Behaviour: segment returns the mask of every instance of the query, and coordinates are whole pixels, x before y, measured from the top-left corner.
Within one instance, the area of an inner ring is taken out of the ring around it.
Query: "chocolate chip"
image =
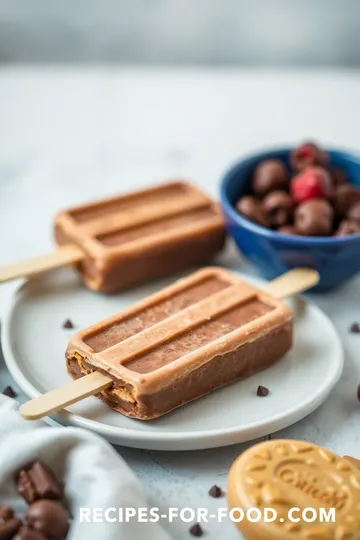
[[[16,398],[17,394],[16,393],[11,386],[7,386],[3,391],[3,395],[4,395],[11,398]]]
[[[74,329],[74,325],[70,319],[66,319],[68,320],[65,320],[62,326],[65,329]]]
[[[208,492],[210,496],[214,498],[218,498],[222,496],[223,495],[223,491],[222,490],[219,486],[215,485],[213,485]]]
[[[69,527],[69,522],[70,516],[67,510],[58,502],[44,499],[45,500],[38,500],[30,505],[26,514],[26,521],[29,527],[38,531],[45,535],[58,540],[62,540],[66,537]]]
[[[20,528],[20,529],[16,535],[12,540],[48,540],[48,537],[47,537],[40,532],[30,528],[24,526]]]
[[[360,333],[360,323],[354,322],[350,327],[349,331],[351,332],[349,333]]]
[[[22,524],[21,520],[14,516],[14,512],[11,508],[7,506],[2,506],[4,507],[0,507],[0,540],[9,540],[13,538],[13,537],[20,528]]]
[[[269,392],[270,392],[268,388],[264,386],[260,385],[259,385],[257,389],[257,396],[261,397],[265,397],[268,396]]]
[[[195,537],[201,537],[204,533],[202,527],[198,523],[194,525],[189,529],[190,534]]]
[[[19,494],[30,504],[37,500],[42,498],[53,499],[60,499],[62,496],[62,487],[53,474],[45,465],[38,461],[34,463],[27,468],[22,470],[19,472],[17,489]]]

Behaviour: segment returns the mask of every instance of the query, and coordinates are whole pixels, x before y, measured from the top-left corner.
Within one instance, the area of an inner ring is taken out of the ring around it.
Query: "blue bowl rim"
[[[276,158],[275,154],[289,153],[293,147],[271,147],[264,150],[255,152],[233,163],[233,164],[222,177],[220,187],[220,193],[221,203],[227,215],[229,215],[234,222],[255,233],[266,237],[270,239],[287,242],[291,242],[305,246],[340,245],[360,242],[360,233],[341,237],[331,236],[321,236],[315,237],[286,234],[267,228],[252,222],[238,213],[230,202],[227,196],[227,187],[233,176],[237,171],[253,161],[259,160],[262,156],[266,159],[272,155]],[[327,148],[327,152],[338,159],[341,159],[352,162],[360,167],[360,155],[337,149]]]

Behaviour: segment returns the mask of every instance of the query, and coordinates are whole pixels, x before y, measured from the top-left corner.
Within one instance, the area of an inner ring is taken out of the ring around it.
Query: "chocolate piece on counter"
[[[357,223],[359,226],[360,224],[360,201],[358,201],[356,202],[350,206],[349,210],[347,211],[346,218]]]
[[[256,223],[265,227],[269,227],[269,222],[267,218],[266,213],[263,208],[261,202],[254,197],[250,196],[244,196],[240,198],[236,205],[236,209],[237,209],[239,213],[251,221]]]
[[[7,506],[0,506],[0,522],[6,521],[10,519],[14,516],[14,511],[11,507]]]
[[[17,397],[17,395],[16,393],[11,386],[7,386],[3,391],[3,395],[4,395],[13,399]]]
[[[311,199],[300,204],[295,211],[295,225],[299,233],[299,234],[307,236],[329,236],[332,232],[333,209],[330,204],[326,200],[320,199]]]
[[[25,526],[24,526],[19,529],[19,530],[16,535],[12,540],[49,540],[47,539],[49,538],[40,532]]]
[[[329,159],[328,153],[315,144],[311,142],[306,142],[301,145],[293,150],[290,155],[290,162],[292,167],[297,171],[301,171],[308,167],[316,165],[324,167],[327,167]]]
[[[38,461],[35,462],[27,468],[20,471],[18,478],[18,493],[30,504],[37,500],[42,498],[53,499],[60,499],[62,496],[62,487],[53,474],[45,465]]]
[[[13,509],[7,506],[2,506],[0,509],[0,540],[11,540],[16,533],[20,528],[22,524],[21,520],[14,516],[14,512]]]
[[[265,397],[269,395],[270,392],[268,388],[264,386],[260,385],[259,385],[257,389],[257,396],[261,397]]]
[[[66,319],[68,320],[65,320],[62,326],[65,329],[74,329],[74,325],[70,319]]]
[[[266,212],[271,226],[276,227],[283,226],[290,223],[292,219],[293,209],[293,202],[291,197],[286,191],[276,190],[266,195],[263,201],[263,207]]]
[[[279,233],[293,235],[297,235],[299,234],[295,226],[296,225],[287,225],[280,227],[277,229]]]
[[[253,193],[261,197],[275,190],[287,190],[289,185],[288,173],[284,163],[276,159],[272,160],[266,160],[261,162],[256,168],[253,174],[252,185]]]
[[[74,379],[98,370],[109,375],[114,382],[98,396],[117,412],[142,420],[149,420],[165,414],[220,387],[258,372],[276,363],[292,347],[292,312],[286,304],[245,282],[223,269],[209,267],[201,270],[178,281],[134,305],[129,309],[76,334],[70,339],[66,353],[68,372]]]
[[[204,533],[202,528],[199,523],[196,523],[196,524],[190,527],[189,531],[191,535],[195,537],[199,537],[203,536]]]
[[[208,492],[211,497],[215,498],[219,498],[223,496],[223,492],[221,488],[219,486],[215,485],[213,485]]]
[[[44,499],[36,501],[29,506],[26,515],[26,521],[29,527],[38,531],[57,540],[63,540],[66,536],[69,529],[69,521],[70,517],[69,512],[58,502]]]
[[[341,185],[349,183],[348,182],[348,178],[346,173],[341,169],[334,167],[329,169],[331,170],[329,171],[333,186],[333,187],[337,187]]]
[[[335,211],[336,215],[340,218],[343,218],[347,213],[351,206],[356,202],[360,201],[360,190],[353,185],[345,184],[346,185],[341,185],[335,189],[332,197]]]
[[[349,331],[352,333],[360,333],[360,323],[354,322],[356,323],[353,323],[350,327]]]
[[[343,219],[340,223],[338,228],[335,233],[335,236],[345,236],[355,234],[360,234],[360,221],[359,223],[347,219]]]
[[[58,245],[76,244],[83,249],[84,257],[76,267],[85,283],[90,289],[107,293],[116,292],[156,279],[168,276],[201,263],[207,262],[221,251],[225,244],[226,234],[221,206],[188,182],[175,181],[65,210],[56,216],[54,224],[54,232],[55,240]]]

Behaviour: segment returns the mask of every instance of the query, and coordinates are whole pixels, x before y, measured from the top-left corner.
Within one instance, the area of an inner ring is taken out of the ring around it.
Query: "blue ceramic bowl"
[[[252,156],[239,162],[228,171],[221,183],[221,202],[228,230],[242,254],[255,264],[266,279],[270,280],[293,267],[302,266],[315,268],[320,272],[321,278],[320,283],[314,290],[326,290],[336,287],[356,274],[360,269],[360,234],[343,237],[307,237],[291,235],[285,235],[263,227],[251,222],[237,213],[234,205],[242,195],[249,194],[251,173],[258,163],[266,159],[276,158],[281,160],[289,167],[289,156],[290,148],[283,148],[261,153]],[[348,173],[352,183],[360,186],[360,156],[333,150],[329,150],[331,165],[339,167]]]

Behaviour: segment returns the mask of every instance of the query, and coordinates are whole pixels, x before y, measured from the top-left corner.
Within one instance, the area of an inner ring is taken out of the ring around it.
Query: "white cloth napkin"
[[[59,479],[63,479],[65,486],[65,495],[70,507],[74,520],[67,538],[71,540],[139,540],[145,538],[149,540],[170,540],[168,534],[163,531],[157,522],[138,522],[137,518],[125,523],[113,522],[82,523],[78,520],[80,508],[99,508],[103,510],[110,508],[144,508],[148,506],[139,482],[127,465],[112,447],[100,437],[81,429],[76,428],[48,427],[43,421],[31,422],[23,420],[17,411],[18,405],[14,400],[0,395],[0,505],[11,505],[22,517],[26,510],[26,502],[17,494],[14,479],[19,469],[37,459],[48,465]]]

